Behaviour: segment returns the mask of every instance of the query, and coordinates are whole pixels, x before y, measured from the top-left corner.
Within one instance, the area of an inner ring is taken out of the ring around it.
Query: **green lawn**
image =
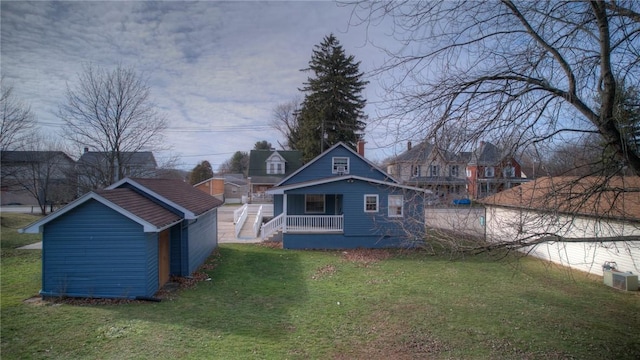
[[[625,359],[637,359],[640,355],[640,293],[621,292],[604,286],[601,279],[556,268],[535,260],[507,258],[502,260],[478,257],[455,261],[418,252],[390,252],[388,257],[369,261],[367,257],[352,259],[354,252],[330,251],[289,251],[254,245],[225,245],[208,260],[210,281],[204,281],[159,303],[134,303],[115,305],[25,304],[23,300],[36,295],[40,287],[40,250],[14,250],[18,246],[38,240],[37,236],[16,234],[14,229],[30,221],[31,217],[2,214],[1,303],[1,359],[53,358],[58,359],[127,359],[159,359],[182,358],[205,359]]]

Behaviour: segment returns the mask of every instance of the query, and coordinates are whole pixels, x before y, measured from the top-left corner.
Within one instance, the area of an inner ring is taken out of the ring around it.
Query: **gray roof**
[[[61,151],[0,151],[0,162],[7,164],[14,163],[28,163],[44,161],[48,161],[53,158],[59,156],[68,160],[69,163],[74,163],[73,159],[65,153]]]
[[[222,201],[195,188],[182,180],[170,179],[149,179],[138,178],[130,180],[141,185],[168,200],[194,213],[196,216],[222,205]]]
[[[158,165],[152,152],[144,151],[142,152],[120,152],[121,158],[127,165],[143,165],[155,168]],[[97,164],[102,162],[108,158],[110,154],[109,152],[98,152],[88,151],[84,152],[78,161],[78,164]]]
[[[285,174],[276,177],[280,179],[294,172],[302,166],[302,155],[300,151],[294,150],[251,150],[250,154],[249,163],[248,176],[252,177],[252,181],[255,177],[268,176],[273,176],[267,173],[266,161],[275,151],[285,159]]]
[[[122,188],[96,191],[97,194],[125,210],[159,228],[175,223],[181,219],[181,217],[155,202],[143,196],[132,189]]]

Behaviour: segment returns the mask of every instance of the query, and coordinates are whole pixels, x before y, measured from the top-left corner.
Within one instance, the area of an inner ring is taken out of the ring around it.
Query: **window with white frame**
[[[388,216],[391,217],[402,217],[403,215],[403,204],[404,202],[403,195],[389,195],[388,198]]]
[[[412,168],[412,173],[414,177],[419,177],[421,174],[421,166],[419,165],[413,165]]]
[[[471,178],[472,177],[472,173],[471,169],[467,168],[466,169],[466,174],[467,178]]]
[[[274,153],[266,160],[267,166],[267,174],[283,174],[285,173],[284,168],[285,170],[285,162],[284,158],[283,158],[276,153]]]
[[[429,176],[431,177],[435,177],[439,176],[440,170],[440,166],[438,165],[431,165],[429,168]]]
[[[349,158],[347,157],[333,157],[332,160],[332,173],[335,174],[349,174]]]
[[[484,170],[485,176],[485,177],[490,178],[495,176],[495,171],[494,167],[485,167],[485,172]]]
[[[325,197],[323,194],[317,195],[319,194],[306,194],[305,197],[305,213],[325,213]]]
[[[454,177],[458,177],[459,175],[459,166],[457,165],[450,165],[449,168],[449,176]]]
[[[379,198],[377,194],[365,194],[364,197],[364,212],[378,212],[378,203]]]

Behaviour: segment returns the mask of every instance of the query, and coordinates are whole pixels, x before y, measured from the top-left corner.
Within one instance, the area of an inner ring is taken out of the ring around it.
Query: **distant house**
[[[619,270],[626,271],[640,272],[640,190],[640,177],[621,177],[607,180],[608,184],[602,187],[606,180],[599,177],[578,178],[574,177],[544,177],[482,199],[481,202],[486,206],[486,236],[489,241],[536,241],[541,238],[547,241],[525,249],[529,255],[602,276],[602,265],[606,262],[616,262]]]
[[[514,158],[512,154],[505,152],[494,145],[488,142],[481,141],[478,147],[473,152],[462,154],[469,157],[466,168],[466,174],[468,181],[468,190],[469,196],[473,199],[481,198],[513,187],[529,181],[522,173],[520,163]]]
[[[126,178],[103,190],[91,191],[59,210],[24,228],[22,232],[43,234],[42,273],[42,297],[67,296],[71,297],[124,298],[130,299],[152,297],[168,281],[170,276],[189,276],[200,266],[217,246],[217,207],[223,203],[180,180],[154,179],[134,179]]]
[[[465,171],[467,159],[451,152],[438,148],[433,144],[425,141],[415,146],[408,142],[406,151],[394,158],[387,168],[387,172],[400,180],[405,184],[430,190],[444,201],[467,196],[466,188],[467,182]]]
[[[275,218],[263,226],[263,236],[276,232],[282,232],[283,247],[291,249],[327,249],[364,247],[371,248],[406,246],[411,233],[421,234],[424,227],[424,212],[423,208],[424,196],[427,190],[402,185],[364,158],[364,146],[360,146],[360,153],[356,152],[343,143],[338,143],[284,179],[274,187],[266,191],[274,196],[274,212]]]
[[[62,151],[0,151],[0,168],[2,179],[2,194],[1,199],[2,205],[13,204],[32,205],[65,203],[74,199],[75,192],[72,183],[75,161]]]
[[[76,165],[76,171],[78,175],[78,193],[82,194],[87,191],[104,188],[126,177],[145,178],[154,178],[157,174],[157,163],[152,152],[145,151],[139,152],[120,152],[118,155],[110,152],[95,152],[85,148],[83,153]]]
[[[242,174],[226,174],[221,177],[213,177],[194,185],[194,187],[227,203],[240,203],[247,200],[248,194],[248,181],[244,179]]]
[[[290,174],[299,169],[302,165],[302,156],[301,152],[293,150],[252,150],[250,153],[248,174],[250,199],[252,201],[259,201],[265,199],[265,192]]]
[[[512,156],[503,152],[494,145],[488,142],[481,142],[477,149],[471,152],[464,152],[454,153],[437,147],[432,143],[425,141],[413,147],[409,141],[406,151],[392,159],[387,166],[387,172],[398,179],[404,184],[429,189],[441,199],[447,202],[452,199],[465,198],[477,199],[518,185],[529,180],[523,176],[519,162]]]

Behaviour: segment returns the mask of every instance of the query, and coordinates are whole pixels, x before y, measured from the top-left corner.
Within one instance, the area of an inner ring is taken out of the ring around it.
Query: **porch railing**
[[[254,235],[257,238],[259,235],[263,219],[263,207],[264,206],[260,205],[253,225]]]
[[[247,218],[248,214],[248,208],[246,205],[241,208],[242,210],[238,216],[237,221],[236,219],[236,215],[234,212],[235,230],[235,235],[236,239],[238,237]]]
[[[286,231],[284,232],[291,233],[317,232],[320,233],[338,233],[344,231],[344,215],[286,215]],[[284,224],[284,217],[282,213],[267,223],[262,226],[262,238],[263,240],[267,238],[272,234],[283,230]]]
[[[262,240],[266,239],[270,236],[278,231],[282,230],[284,216],[285,215],[281,214],[275,217],[267,223],[262,225],[261,228],[261,236]]]
[[[287,215],[287,232],[342,232],[344,229],[344,215]]]
[[[243,212],[246,212],[248,207],[248,204],[244,204],[244,205],[234,211],[234,224],[238,223],[238,221],[240,218]]]

